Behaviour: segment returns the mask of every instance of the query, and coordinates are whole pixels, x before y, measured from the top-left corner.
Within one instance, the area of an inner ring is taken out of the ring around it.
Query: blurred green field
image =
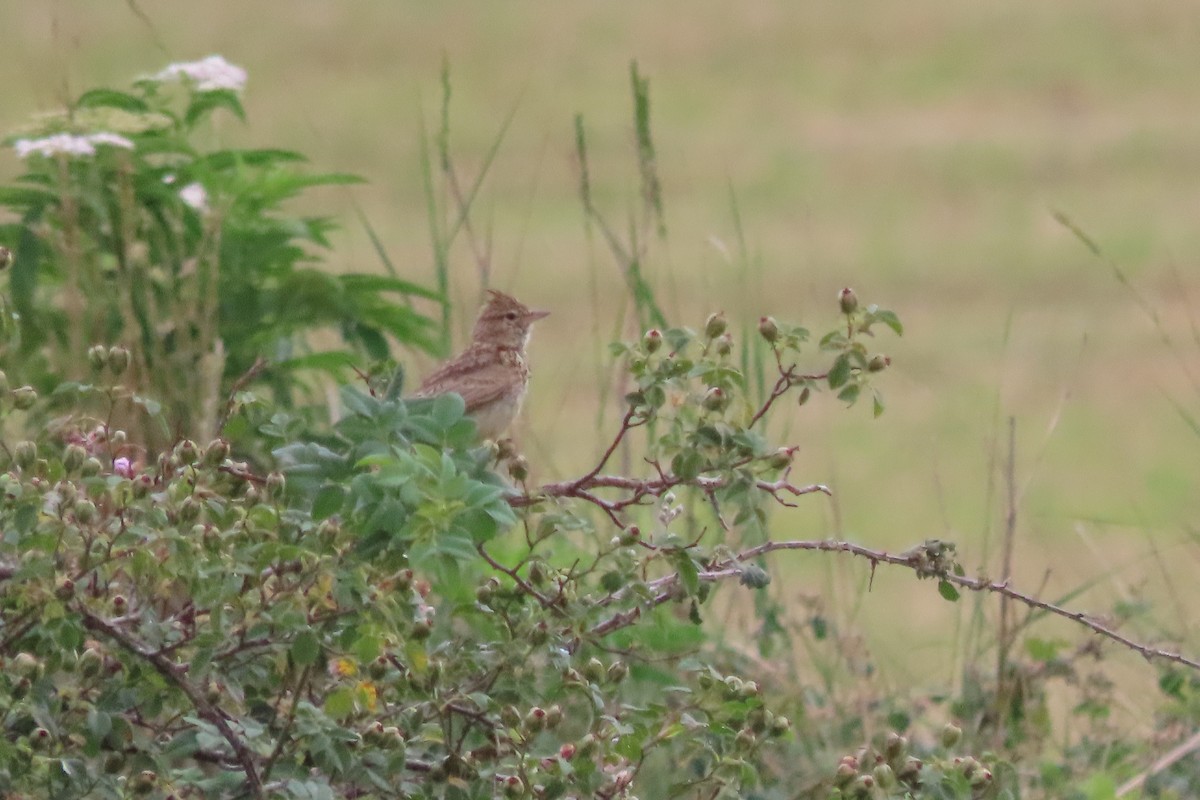
[[[897,310],[908,327],[904,339],[880,342],[895,362],[881,382],[890,407],[879,421],[863,407],[846,414],[830,397],[788,414],[775,431],[802,445],[799,482],[828,482],[838,496],[777,517],[777,538],[849,537],[874,547],[899,548],[933,535],[958,541],[966,564],[996,573],[1006,419],[1015,416],[1020,510],[1016,583],[1053,597],[1100,577],[1074,605],[1102,612],[1116,595],[1158,601],[1163,637],[1189,633],[1200,502],[1200,439],[1175,407],[1200,417],[1200,225],[1200,21],[1181,0],[1007,2],[714,3],[355,2],[84,3],[0,3],[1,130],[7,132],[91,85],[120,85],[171,62],[220,53],[249,70],[246,128],[232,122],[220,132],[232,142],[294,148],[310,155],[318,169],[360,172],[370,185],[312,195],[309,204],[346,221],[330,261],[338,269],[373,269],[379,262],[352,216],[356,202],[377,227],[392,259],[416,280],[433,280],[420,168],[421,127],[437,120],[442,56],[452,70],[452,146],[469,181],[510,113],[514,115],[476,210],[494,257],[490,282],[554,313],[533,339],[535,378],[520,436],[544,480],[577,475],[603,445],[595,424],[605,349],[626,296],[608,252],[586,236],[576,190],[572,118],[582,111],[590,134],[593,184],[608,214],[622,223],[636,199],[628,73],[631,58],[649,79],[670,241],[654,248],[649,274],[674,320],[696,324],[717,307],[750,327],[763,312],[823,329],[834,321],[836,289],[851,284],[863,299]],[[904,675],[956,631],[958,612],[906,575],[881,573],[857,612],[881,661]],[[778,559],[803,591],[829,584],[857,597],[866,569],[810,555]],[[480,280],[468,247],[454,249],[461,331],[470,324]],[[1051,215],[1063,211],[1095,238],[1136,287],[1128,288]],[[9,180],[20,168],[11,151],[0,156],[0,179]],[[734,197],[751,259],[740,263]]]

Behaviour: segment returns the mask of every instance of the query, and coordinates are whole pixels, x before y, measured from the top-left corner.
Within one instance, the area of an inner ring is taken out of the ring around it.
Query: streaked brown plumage
[[[463,352],[427,377],[415,393],[416,397],[429,397],[454,392],[464,397],[467,413],[475,419],[481,438],[494,440],[511,425],[518,413],[528,384],[529,372],[525,351],[534,322],[547,316],[549,312],[532,310],[509,295],[496,291],[489,291],[489,299],[482,309],[473,330],[471,342]]]

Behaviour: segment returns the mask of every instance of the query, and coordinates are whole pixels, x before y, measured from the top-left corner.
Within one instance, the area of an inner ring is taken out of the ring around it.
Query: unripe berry
[[[787,467],[791,464],[794,451],[793,448],[783,447],[779,447],[767,460],[768,466],[773,469],[779,470]]]
[[[882,354],[876,354],[869,359],[867,367],[868,371],[873,373],[882,371],[890,365],[891,361],[890,357]]]
[[[643,337],[643,346],[646,352],[651,354],[660,349],[663,342],[663,337],[662,332],[655,328],[646,332]]]
[[[839,293],[838,298],[840,308],[843,314],[849,315],[854,313],[858,307],[858,299],[854,291],[850,287],[845,287]]]
[[[726,331],[727,327],[727,322],[723,312],[715,312],[708,317],[706,321],[704,331],[707,338],[711,340],[716,338]]]

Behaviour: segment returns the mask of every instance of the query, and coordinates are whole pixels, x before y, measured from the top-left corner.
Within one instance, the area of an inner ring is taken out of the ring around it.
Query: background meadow
[[[1009,417],[1016,423],[1016,584],[1050,598],[1086,587],[1070,604],[1101,613],[1117,600],[1154,603],[1140,635],[1196,651],[1190,616],[1200,507],[1197,412],[1200,396],[1199,271],[1200,25],[1178,0],[1033,4],[935,2],[832,4],[666,2],[636,7],[617,4],[212,1],[202,4],[45,2],[0,4],[1,130],[8,133],[91,85],[120,85],[172,62],[218,53],[248,69],[247,126],[227,118],[216,135],[233,144],[289,147],[310,155],[315,169],[356,172],[370,183],[306,194],[305,206],[343,220],[329,260],[336,269],[370,270],[380,262],[356,214],[362,211],[403,276],[432,283],[433,269],[422,175],[423,132],[438,124],[443,59],[451,73],[450,145],[464,183],[491,164],[474,210],[477,240],[490,256],[486,277],[464,240],[450,252],[457,341],[469,330],[483,281],[552,312],[533,338],[535,377],[519,436],[539,480],[579,475],[608,441],[596,425],[617,425],[606,342],[629,334],[627,291],[606,247],[583,223],[573,145],[573,115],[584,114],[596,200],[621,227],[638,201],[628,74],[631,59],[648,79],[668,235],[651,246],[646,272],[673,323],[696,325],[717,308],[748,333],[762,313],[822,329],[836,314],[836,291],[845,285],[902,316],[906,336],[881,342],[894,364],[880,381],[889,409],[878,421],[825,396],[790,415],[786,437],[800,445],[797,481],[828,483],[836,494],[775,517],[776,538],[846,538],[893,550],[933,536],[957,541],[964,563],[998,575]],[[812,554],[775,559],[777,577],[822,600],[849,629],[861,629],[883,679],[903,686],[955,678],[945,645],[963,636],[971,604],[948,605],[930,587],[880,569],[867,595],[865,567]],[[1099,258],[1054,217],[1061,211],[1099,244]],[[0,156],[0,179],[11,180],[20,164],[10,151]],[[1130,655],[1131,674],[1152,678]]]

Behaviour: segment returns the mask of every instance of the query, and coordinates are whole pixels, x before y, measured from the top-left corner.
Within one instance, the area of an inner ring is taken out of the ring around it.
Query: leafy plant
[[[378,360],[390,355],[390,340],[426,349],[435,347],[431,321],[408,306],[411,297],[439,298],[433,291],[393,275],[332,274],[317,267],[332,224],[327,218],[288,215],[285,203],[309,187],[358,182],[351,174],[302,172],[303,156],[289,150],[216,148],[223,114],[246,119],[239,95],[246,73],[216,56],[201,61],[172,65],[158,75],[138,79],[129,90],[93,89],[77,97],[61,115],[38,122],[38,129],[11,142],[28,169],[16,185],[0,188],[0,201],[19,221],[0,226],[0,238],[16,252],[10,275],[12,306],[20,329],[0,354],[8,373],[45,391],[61,380],[87,377],[86,343],[123,343],[132,355],[134,384],[164,402],[170,431],[207,440],[216,434],[227,393],[239,379],[265,381],[285,406],[297,400],[301,368],[342,371],[361,353]],[[317,351],[314,332],[335,329],[347,349]]]

